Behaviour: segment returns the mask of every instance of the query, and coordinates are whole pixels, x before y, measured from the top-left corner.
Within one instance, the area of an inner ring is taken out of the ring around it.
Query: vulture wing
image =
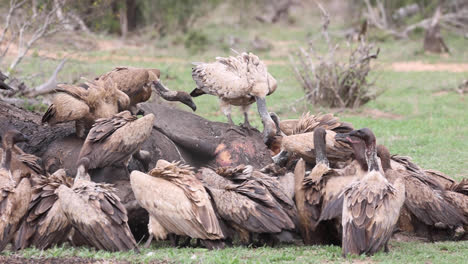
[[[88,157],[90,161],[89,169],[106,167],[117,164],[126,162],[132,154],[139,150],[142,145],[151,132],[154,120],[154,115],[150,114],[138,119],[127,111],[124,111],[111,118],[104,119],[100,119],[94,124],[87,137],[80,153],[79,160],[84,157]]]
[[[61,209],[57,194],[55,192],[62,184],[68,187],[72,187],[73,179],[67,176],[63,170],[59,170],[49,177],[41,176],[37,181],[33,189],[33,195],[28,210],[22,223],[16,235],[14,246],[17,251],[34,245],[37,249],[46,249],[54,245],[59,244],[65,241],[72,227],[68,220]]]
[[[200,182],[196,179],[185,179],[169,180],[162,175],[156,177],[148,175],[138,171],[133,171],[130,177],[132,188],[136,198],[140,205],[148,211],[152,217],[156,219],[169,233],[174,233],[178,235],[185,235],[193,238],[210,239],[219,239],[223,238],[222,232],[208,196]],[[177,185],[174,181],[178,181]]]
[[[92,182],[85,182],[71,189],[62,184],[58,190],[58,195],[60,202],[61,208],[74,228],[85,238],[88,243],[98,249],[110,251],[126,251],[136,248],[136,242],[127,223],[128,219],[126,210],[115,193],[115,190],[108,184],[100,184]]]
[[[23,178],[17,186],[15,187],[13,182],[7,182],[8,179],[2,177],[0,185],[0,248],[0,252],[4,249],[14,235],[21,220],[28,208],[31,197],[31,185],[28,178]]]

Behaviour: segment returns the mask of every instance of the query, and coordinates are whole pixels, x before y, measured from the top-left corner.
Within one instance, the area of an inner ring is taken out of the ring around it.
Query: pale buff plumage
[[[86,240],[87,244],[92,246],[98,249],[110,251],[124,251],[136,249],[137,245],[128,225],[128,220],[127,211],[116,194],[116,189],[110,184],[105,184],[92,182],[88,173],[89,160],[86,157],[80,160],[74,183],[71,188],[63,184],[56,190],[58,196],[60,207],[76,232],[77,232]]]
[[[189,94],[194,97],[204,94],[210,94],[219,97],[221,110],[227,117],[229,122],[233,124],[231,116],[231,105],[241,106],[244,113],[244,126],[249,128],[250,124],[248,120],[248,111],[249,107],[252,103],[257,102],[257,108],[265,128],[264,135],[265,142],[269,141],[276,133],[276,127],[268,112],[266,105],[265,97],[271,94],[276,90],[277,82],[268,72],[266,65],[255,55],[251,53],[242,53],[235,57],[233,56],[227,58],[217,57],[215,62],[209,63],[197,63],[192,70],[192,77],[198,87]]]
[[[42,118],[43,123],[47,122],[50,126],[60,123],[72,121],[77,121],[77,136],[84,137],[85,130],[91,127],[95,120],[102,118],[107,118],[123,110],[128,109],[130,102],[129,97],[123,92],[117,89],[116,83],[111,80],[105,81],[98,80],[86,84],[87,88],[66,84],[60,84],[56,94],[53,99],[51,104]]]
[[[63,212],[56,191],[62,184],[68,187],[73,186],[73,179],[67,176],[63,169],[59,169],[54,174],[47,176],[41,176],[36,179],[34,187],[32,189],[32,197],[25,217],[16,235],[14,246],[15,250],[18,250],[33,246],[39,249],[45,249],[63,242],[67,239],[67,235],[71,230],[71,224]]]
[[[170,163],[163,160],[159,160],[155,168],[147,174],[137,171],[133,171],[130,177],[132,188],[136,198],[140,205],[147,210],[150,216],[149,231],[157,239],[165,239],[168,234],[173,234],[208,240],[216,240],[224,238],[222,231],[208,195],[204,188],[203,184],[196,178],[191,168],[187,166],[176,163]]]
[[[20,221],[27,211],[31,196],[31,184],[29,178],[22,178],[17,185],[9,176],[10,172],[4,168],[0,168],[0,242],[0,252],[3,250],[13,237],[20,223]],[[19,176],[14,176],[14,178],[19,178]],[[17,171],[12,174],[20,173]]]
[[[373,254],[385,246],[392,235],[405,199],[404,185],[401,179],[397,179],[395,183],[391,184],[379,171],[370,171],[364,178],[351,184],[344,192],[343,210],[342,215],[343,237],[343,254]]]
[[[155,118],[152,113],[140,118],[132,115],[129,111],[124,111],[109,118],[101,119],[97,120],[90,131],[82,147],[78,160],[85,157],[90,160],[89,169],[100,168],[111,166],[118,164],[126,164],[130,158],[132,154],[140,150],[142,144],[150,136]]]

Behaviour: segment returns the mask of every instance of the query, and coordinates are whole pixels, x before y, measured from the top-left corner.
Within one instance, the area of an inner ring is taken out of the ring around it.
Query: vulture
[[[0,89],[9,90],[13,90],[13,88],[6,84],[5,81],[7,78],[8,80],[8,76],[4,74],[0,71]]]
[[[226,237],[232,238],[232,230],[236,231],[241,242],[245,244],[252,242],[251,233],[257,234],[268,233],[279,233],[285,230],[291,230],[295,228],[294,221],[288,212],[286,205],[287,197],[281,190],[275,190],[275,185],[269,186],[268,182],[263,179],[258,180],[251,176],[253,169],[251,166],[238,165],[240,166],[233,168],[218,168],[216,172],[211,169],[205,168],[200,169],[196,175],[202,182],[210,195],[213,206],[217,214],[223,222],[226,227],[224,233]]]
[[[60,207],[76,232],[77,232],[86,240],[88,244],[98,249],[110,251],[114,252],[119,251],[138,250],[137,245],[128,225],[127,211],[116,194],[116,189],[110,184],[96,183],[91,181],[88,172],[90,161],[87,157],[81,159],[78,163],[77,175],[71,188],[64,184],[60,185],[56,191],[59,201]]]
[[[186,165],[182,165],[178,162],[171,163],[164,160],[159,160],[154,168],[147,174],[137,171],[131,173],[130,180],[132,189],[139,204],[148,211],[150,217],[148,228],[150,234],[150,238],[147,243],[148,247],[152,237],[165,240],[168,234],[174,234],[180,236],[186,236],[199,239],[209,248],[222,248],[223,244],[220,240],[225,238],[211,203],[210,198],[200,180],[196,178],[192,168]]]
[[[3,149],[1,165],[0,166],[0,193],[1,191],[0,202],[0,252],[3,251],[14,235],[17,230],[21,220],[27,211],[31,196],[31,184],[30,180],[27,176],[31,176],[29,174],[22,174],[20,170],[12,171],[10,166],[12,158],[12,148],[14,143],[28,141],[20,132],[13,130],[9,130],[3,137],[3,141],[13,142],[12,144],[8,145]]]
[[[59,245],[66,240],[72,228],[71,224],[61,209],[60,201],[56,192],[61,185],[71,188],[73,184],[73,179],[67,176],[63,169],[59,169],[53,174],[47,177],[42,175],[36,180],[32,190],[32,197],[27,212],[15,237],[14,246],[14,250],[21,250],[33,246],[41,250],[49,248],[55,245]]]
[[[129,108],[133,114],[137,114],[136,105],[139,103],[144,102],[150,99],[152,92],[153,87],[161,97],[169,101],[179,101],[187,105],[194,111],[196,110],[196,106],[188,93],[181,91],[171,91],[164,86],[159,80],[160,74],[160,69],[149,69],[129,67],[116,67],[115,69],[96,78],[97,81],[106,81],[111,80],[116,83],[118,89],[128,95],[130,102]]]
[[[352,156],[353,152],[349,145],[335,140],[335,135],[338,133],[344,133],[352,131],[353,129],[352,125],[340,121],[330,113],[325,115],[321,114],[313,115],[309,113],[304,113],[299,120],[290,120],[278,121],[278,126],[283,133],[281,140],[281,151],[272,158],[278,164],[282,164],[292,157],[298,156],[308,162],[313,163],[315,162],[314,142],[314,130],[319,127],[324,128],[327,133],[326,137],[327,155],[331,162],[335,163],[339,161],[346,161]]]
[[[51,104],[45,113],[42,118],[42,123],[47,123],[52,126],[59,123],[75,121],[76,131],[76,135],[81,138],[85,138],[87,130],[89,130],[96,120],[100,118],[108,118],[129,107],[130,101],[129,97],[123,92],[117,89],[117,84],[111,80],[106,81],[96,81],[82,86],[78,86],[66,84],[58,84],[57,94],[54,97]]]
[[[266,96],[271,94],[277,89],[277,82],[268,71],[267,66],[254,54],[244,52],[235,57],[231,56],[227,58],[217,57],[215,62],[207,63],[193,63],[196,65],[192,70],[192,77],[195,82],[197,87],[190,94],[193,98],[205,94],[216,95],[220,100],[220,107],[222,111],[227,117],[230,124],[234,124],[231,117],[231,105],[241,106],[244,114],[244,122],[243,126],[249,129],[251,128],[248,118],[248,110],[251,104],[256,102],[259,113],[264,126],[264,140],[266,141],[276,134],[276,130],[275,125],[267,110],[266,101]]]
[[[302,159],[297,163],[295,171],[296,179],[296,204],[301,221],[300,227],[303,239],[305,244],[330,243],[339,243],[340,238],[339,231],[340,222],[333,221],[328,223],[319,223],[323,220],[330,220],[341,217],[342,207],[342,201],[340,195],[347,185],[363,176],[367,171],[367,166],[365,161],[363,144],[355,147],[359,153],[352,162],[344,168],[340,169],[336,168],[332,169],[327,158],[326,145],[326,135],[327,131],[321,127],[317,127],[314,131],[313,138],[316,161],[314,166],[309,175],[305,176],[305,163]]]
[[[377,157],[375,136],[369,128],[364,128],[359,130],[355,130],[349,133],[350,136],[356,137],[363,141],[366,145],[365,157],[368,162],[368,173],[361,179],[352,183],[346,187],[343,194],[342,225],[342,250],[345,257],[349,254],[354,254],[358,255],[365,254],[372,255],[384,247],[386,252],[388,252],[388,248],[387,244],[393,232],[405,199],[405,187],[403,181],[398,176],[395,180],[393,175],[387,178],[380,172]],[[390,174],[391,168],[386,168],[386,174]],[[353,143],[355,139],[347,139]]]
[[[450,203],[450,196],[452,192],[443,190],[442,186],[430,181],[428,177],[423,174],[410,170],[404,170],[400,169],[396,170],[391,169],[391,158],[388,149],[380,144],[377,148],[377,153],[381,160],[382,167],[387,178],[400,178],[404,184],[405,188],[406,198],[404,204],[404,212],[409,214],[409,220],[413,223],[411,229],[416,228],[424,228],[428,230],[429,239],[433,241],[432,233],[434,228],[441,227],[448,227],[451,229],[455,229],[466,224],[466,219],[462,212],[458,211],[457,206]],[[413,231],[404,226],[406,219],[402,216],[400,219],[400,226],[403,231]]]
[[[149,166],[148,162],[149,154],[144,151],[139,151],[145,140],[150,136],[155,118],[153,114],[149,114],[139,118],[133,115],[128,111],[123,111],[109,118],[98,119],[88,134],[80,152],[78,159],[86,158],[90,161],[88,169],[92,169],[123,165],[126,168],[132,155],[137,159],[141,159],[145,161],[145,167]]]

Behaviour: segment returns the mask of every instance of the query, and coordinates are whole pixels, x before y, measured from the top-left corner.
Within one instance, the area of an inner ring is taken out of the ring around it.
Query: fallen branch
[[[65,57],[59,64],[54,71],[52,75],[48,80],[48,81],[36,87],[31,91],[27,91],[26,94],[29,97],[35,97],[39,95],[42,95],[47,94],[52,92],[56,89],[57,85],[57,75],[62,69],[67,60]]]

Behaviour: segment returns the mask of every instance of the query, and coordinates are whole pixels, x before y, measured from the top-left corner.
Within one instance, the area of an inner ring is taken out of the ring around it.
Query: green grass
[[[387,145],[392,153],[411,156],[415,162],[424,168],[439,170],[457,179],[468,177],[468,99],[454,91],[462,80],[468,78],[468,73],[434,72],[392,72],[386,66],[395,61],[422,61],[428,63],[442,62],[449,63],[454,62],[465,63],[468,58],[465,39],[447,33],[443,33],[452,52],[451,56],[428,55],[422,52],[422,36],[419,32],[407,40],[396,41],[389,38],[384,42],[376,43],[381,49],[377,70],[370,78],[377,78],[376,84],[383,92],[377,99],[358,109],[336,113],[341,119],[353,123],[356,128],[369,127],[375,132],[379,143]],[[78,82],[80,76],[92,78],[119,65],[126,65],[142,67],[156,67],[162,70],[162,80],[170,89],[191,91],[195,86],[191,76],[191,62],[213,60],[215,56],[225,56],[229,54],[219,39],[233,36],[241,39],[240,51],[248,48],[248,40],[258,35],[272,42],[275,47],[269,52],[258,52],[260,57],[270,62],[269,70],[279,83],[277,91],[267,99],[269,110],[277,113],[284,119],[299,117],[303,111],[320,112],[336,111],[315,106],[303,101],[297,101],[304,95],[288,63],[288,52],[306,44],[307,35],[311,34],[317,41],[320,37],[318,19],[305,16],[293,27],[285,28],[284,24],[264,25],[257,23],[247,26],[208,23],[198,29],[209,37],[210,45],[206,51],[194,55],[183,48],[183,36],[177,34],[149,43],[143,48],[127,48],[110,51],[81,51],[80,55],[89,57],[92,61],[70,59],[65,68],[59,75],[59,80],[65,82]],[[111,253],[81,248],[60,247],[44,251],[29,248],[16,254],[25,258],[71,257],[123,260],[140,263],[161,260],[173,262],[218,263],[267,263],[271,262],[312,263],[372,262],[389,263],[465,263],[468,256],[468,242],[453,242],[429,243],[392,241],[390,254],[379,253],[372,257],[355,257],[345,260],[341,258],[340,247],[330,246],[307,247],[303,246],[285,246],[277,248],[253,248],[237,247],[216,251],[189,248],[177,249],[165,246],[143,249],[139,255],[132,252]],[[25,82],[30,86],[38,85],[47,79],[57,62],[33,56],[25,58],[18,70],[19,77],[39,72],[43,74]],[[218,106],[217,98],[213,96],[203,96],[195,99],[198,114],[211,120],[226,121]],[[249,111],[253,124],[260,128],[261,124],[254,104]],[[393,118],[368,115],[371,110],[391,114]],[[242,122],[242,116],[237,109],[232,116],[236,123]],[[343,28],[332,24],[332,32],[337,32]],[[338,37],[342,47],[345,39]],[[5,251],[3,255],[14,254]],[[187,107],[180,105],[184,109],[190,111]]]
[[[27,249],[16,253],[8,252],[1,253],[6,256],[16,256],[30,259],[47,258],[65,258],[76,257],[88,259],[109,259],[113,261],[129,261],[135,263],[147,263],[155,261],[167,261],[177,263],[344,263],[362,262],[369,263],[448,263],[454,264],[465,263],[468,252],[468,241],[458,242],[449,242],[425,243],[417,242],[407,243],[392,241],[390,245],[390,254],[380,252],[371,257],[361,256],[351,256],[346,259],[342,259],[340,246],[284,246],[272,248],[264,247],[256,248],[236,247],[210,251],[206,249],[196,248],[174,248],[163,245],[158,246],[154,244],[148,249],[142,249],[139,254],[132,252],[124,252],[112,253],[84,248],[75,248],[64,246],[42,251],[35,249]]]

